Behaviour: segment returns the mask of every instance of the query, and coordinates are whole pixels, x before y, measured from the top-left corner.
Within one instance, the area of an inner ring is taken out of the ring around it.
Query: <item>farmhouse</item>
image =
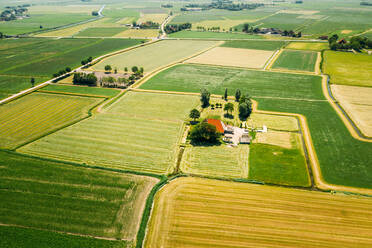
[[[251,140],[251,138],[247,130],[241,128],[228,125],[225,125],[221,120],[213,119],[207,119],[206,121],[210,124],[215,126],[218,132],[224,135],[223,140],[224,142],[229,143],[240,144],[238,143],[245,144],[250,144]]]
[[[216,127],[216,129],[219,133],[223,134],[225,130],[225,125],[221,120],[213,119],[207,119],[207,123],[208,123]]]

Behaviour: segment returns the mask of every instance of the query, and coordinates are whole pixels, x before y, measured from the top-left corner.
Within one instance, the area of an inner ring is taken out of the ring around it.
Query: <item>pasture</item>
[[[183,121],[187,116],[190,110],[198,105],[199,101],[198,97],[166,94],[128,92],[102,113],[97,114],[90,118],[38,140],[18,150],[23,153],[74,162],[106,167],[160,174],[171,173],[176,163],[178,149],[177,145],[182,136],[183,126]]]
[[[121,241],[102,240],[93,238],[76,236],[72,235],[53,232],[48,231],[44,231],[26,228],[0,226],[0,235],[3,239],[0,239],[0,247],[15,248],[25,247],[30,248],[48,248],[52,243],[54,248],[63,248],[67,247],[72,248],[79,248],[83,247],[96,248],[123,248],[130,247],[129,242]]]
[[[349,246],[369,247],[372,243],[370,233],[371,223],[365,216],[372,215],[371,199],[340,195],[331,195],[327,193],[315,192],[293,189],[197,178],[188,177],[175,179],[159,191],[155,198],[155,202],[151,217],[145,242],[145,247],[258,247],[274,247],[283,246],[287,247],[308,246],[326,247]]]
[[[188,146],[186,147],[182,158],[180,167],[181,171],[187,174],[193,174],[213,177],[232,178],[248,178],[248,167],[249,145],[240,145],[237,147],[229,147],[223,144],[216,146]]]
[[[0,192],[1,198],[8,200],[0,202],[1,209],[0,216],[1,224],[15,225],[46,230],[110,238],[125,239],[132,242],[136,236],[146,199],[153,186],[158,182],[156,178],[125,174],[102,170],[90,169],[82,167],[21,156],[13,153],[0,152],[0,161],[2,166],[0,171],[1,185],[2,190]]]
[[[317,60],[318,54],[317,52],[311,51],[289,50],[284,50],[280,55],[275,61],[272,67],[272,69],[273,69],[296,70],[314,72],[315,70],[315,65]]]
[[[353,86],[365,86],[372,87],[372,70],[366,70],[366,68],[372,68],[372,56],[364,54],[356,54],[345,52],[326,51],[324,54],[323,68],[323,72],[330,75],[332,85],[333,84],[337,84]]]
[[[124,67],[130,68],[133,66],[143,67],[145,72],[146,73],[150,72],[193,55],[217,44],[219,42],[211,41],[199,41],[177,40],[165,40],[148,45],[123,53],[108,58],[93,66],[91,69],[100,71],[104,71],[104,67],[109,64],[114,68],[117,68],[119,72],[124,72]]]
[[[266,125],[268,129],[279,131],[289,131],[293,132],[295,131],[299,131],[299,127],[296,118],[288,116],[278,115],[269,114],[265,114],[254,112],[253,112],[247,121],[247,125],[252,128],[262,128],[264,124],[265,125]]]
[[[361,131],[366,136],[372,137],[372,101],[371,97],[372,93],[372,87],[360,87],[340,85],[331,85],[331,89],[333,94],[342,107]]]
[[[260,20],[254,23],[252,23],[252,26],[256,26],[260,28],[277,28],[283,30],[294,30],[296,31],[302,27],[310,24],[314,22],[316,20],[303,18],[297,18],[302,15],[295,14],[279,13],[278,14],[270,16],[262,20]]]
[[[14,76],[0,75],[0,100],[8,97],[19,92],[32,86],[30,82],[30,77],[24,76]],[[46,77],[35,77],[35,84],[38,84],[44,81],[46,81],[49,79]]]
[[[81,31],[74,36],[79,37],[112,37],[118,34],[127,30],[127,28],[119,27],[92,27]]]
[[[244,49],[225,47],[216,47],[204,53],[190,59],[186,61],[186,63],[205,64],[227,66],[239,67],[252,68],[263,68],[265,64],[268,60],[274,53],[271,51],[260,50]]]
[[[205,39],[219,39],[223,40],[236,39],[262,39],[262,36],[256,35],[251,35],[242,33],[238,33],[218,32],[212,32],[204,31],[206,32],[192,31],[184,30],[182,31],[176,32],[168,35],[168,37],[173,38],[183,38],[187,39],[188,38],[192,39],[196,38]]]
[[[254,40],[250,41],[227,41],[220,46],[225,47],[237,48],[246,49],[254,49],[261,50],[274,51],[279,49],[285,45],[286,43],[282,41],[269,41],[265,40],[259,41]]]
[[[60,93],[82,95],[86,95],[100,97],[113,97],[117,95],[120,91],[121,90],[109,88],[103,88],[93,87],[83,86],[61,85],[50,84],[43,88],[38,91],[44,91],[56,93]]]
[[[329,47],[328,43],[307,42],[290,42],[286,47],[286,49],[304,50],[319,51],[329,49]]]
[[[352,137],[342,121],[324,97],[321,88],[321,78],[317,76],[258,71],[207,66],[185,65],[178,65],[161,72],[153,77],[140,87],[144,89],[149,89],[192,92],[200,92],[200,88],[205,88],[213,94],[223,95],[224,89],[228,88],[229,92],[234,92],[238,88],[243,92],[249,93],[259,103],[258,108],[262,110],[301,114],[306,117],[324,181],[329,183],[350,186],[372,188],[372,169],[369,165],[372,158],[372,144],[356,140]]]
[[[0,148],[13,149],[20,145],[26,143],[35,139],[81,119],[88,115],[88,110],[99,103],[103,99],[73,96],[39,93],[33,93],[3,105],[0,105]]]

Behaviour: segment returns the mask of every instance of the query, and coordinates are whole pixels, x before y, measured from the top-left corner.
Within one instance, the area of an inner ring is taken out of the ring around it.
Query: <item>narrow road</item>
[[[102,12],[104,9],[106,5],[103,5],[98,12],[98,15],[101,17],[103,17]]]

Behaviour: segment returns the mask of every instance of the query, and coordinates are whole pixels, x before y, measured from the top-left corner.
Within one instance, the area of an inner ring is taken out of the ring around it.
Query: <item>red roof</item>
[[[207,119],[207,122],[210,124],[215,126],[218,132],[223,133],[224,133],[224,129],[222,124],[220,120],[214,119]]]

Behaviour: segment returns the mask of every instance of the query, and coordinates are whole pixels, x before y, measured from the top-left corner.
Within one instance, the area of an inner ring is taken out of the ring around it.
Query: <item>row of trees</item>
[[[124,89],[128,87],[130,85],[134,83],[134,80],[132,80],[124,78],[105,77],[104,77],[100,80],[101,87],[112,88],[120,88]]]
[[[260,28],[251,26],[247,23],[244,23],[243,25],[242,32],[247,33],[251,33],[255,34],[260,33],[264,33],[279,34],[283,36],[291,37],[295,37],[299,38],[302,37],[302,32],[299,32],[297,33],[292,30],[285,30],[283,31],[279,29],[275,28]]]
[[[69,67],[65,67],[67,68],[61,70],[56,73],[53,74],[54,79],[56,77],[58,77],[67,73],[71,72],[73,70]]]
[[[213,0],[211,3],[207,4],[199,4],[195,3],[186,5],[179,10],[183,11],[187,11],[191,9],[199,8],[202,10],[219,9],[223,9],[231,11],[240,11],[246,9],[256,9],[256,8],[264,6],[264,4],[260,3],[250,3],[252,4],[244,3],[234,3],[233,1],[229,0]]]
[[[133,74],[140,75],[142,75],[143,77],[144,69],[143,67],[133,66],[131,69]],[[107,73],[111,73],[112,71],[113,70],[111,65],[106,65],[104,68],[106,72]],[[124,72],[126,73],[128,72],[128,68],[126,67],[124,67]],[[117,74],[117,68],[115,68],[114,71],[115,74]]]
[[[97,86],[97,78],[94,73],[75,73],[73,77],[73,84],[78,85],[96,86]]]
[[[85,65],[93,61],[93,59],[91,56],[86,59],[81,61],[81,64],[84,65]]]
[[[165,31],[168,35],[169,34],[183,30],[187,29],[191,29],[192,25],[191,23],[184,23],[182,24],[169,24],[165,26]]]
[[[362,49],[367,48],[371,49],[372,47],[372,40],[371,40],[366,37],[359,36],[355,36],[350,39],[350,41],[345,41],[347,40],[343,39],[339,41],[339,37],[337,34],[333,34],[328,40],[330,47],[331,50],[346,50],[353,49],[360,52]]]

